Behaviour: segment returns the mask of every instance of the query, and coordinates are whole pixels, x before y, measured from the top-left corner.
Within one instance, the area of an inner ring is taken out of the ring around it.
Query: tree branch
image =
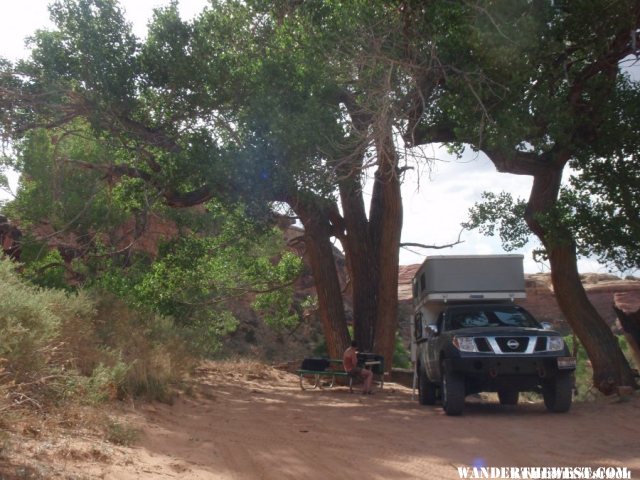
[[[460,244],[465,242],[461,238],[462,232],[466,229],[462,228],[459,233],[458,238],[456,241],[449,244],[441,245],[427,245],[419,243],[408,242],[402,243],[401,242],[399,246],[402,248],[413,247],[428,249],[441,249],[450,248],[456,245]]]
[[[533,176],[546,170],[551,166],[551,155],[539,154],[532,152],[523,152],[515,150],[508,152],[501,149],[485,148],[482,150],[485,152],[499,172],[521,175],[528,175]]]

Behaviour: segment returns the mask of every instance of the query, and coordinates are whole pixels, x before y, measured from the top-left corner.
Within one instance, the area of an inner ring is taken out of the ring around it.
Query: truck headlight
[[[557,336],[550,336],[552,337],[548,337],[548,346],[547,344],[548,351],[560,351],[564,349],[565,345],[563,340],[562,337]]]
[[[459,350],[465,352],[478,352],[478,350],[473,337],[464,337],[454,336],[452,342],[455,347]]]

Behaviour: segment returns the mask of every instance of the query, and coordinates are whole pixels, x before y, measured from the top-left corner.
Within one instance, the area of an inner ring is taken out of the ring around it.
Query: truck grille
[[[485,337],[476,337],[475,340],[476,346],[479,352],[493,352],[493,351],[489,343]]]
[[[490,336],[484,337],[474,337],[475,344],[478,352],[484,353],[507,354],[532,354],[536,352],[546,352],[548,347],[547,337],[525,336]]]
[[[529,344],[529,337],[496,337],[495,339],[502,353],[521,353],[526,351]]]
[[[535,352],[539,352],[546,351],[547,349],[547,337],[538,337],[536,341],[535,349],[534,350]]]

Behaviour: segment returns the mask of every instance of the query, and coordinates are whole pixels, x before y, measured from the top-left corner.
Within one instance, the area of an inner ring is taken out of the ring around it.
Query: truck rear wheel
[[[465,397],[465,388],[464,377],[454,372],[449,372],[444,363],[442,365],[442,405],[446,415],[453,416],[461,415],[464,409]]]
[[[418,371],[418,397],[420,405],[434,405],[437,399],[436,390],[436,384],[430,381],[426,373],[422,367],[418,363],[417,367]]]
[[[499,401],[501,405],[517,405],[519,398],[519,391],[515,390],[499,390],[498,395]]]
[[[572,402],[573,380],[573,374],[559,373],[555,378],[543,385],[543,397],[546,408],[550,411],[556,413],[564,413],[569,410]]]

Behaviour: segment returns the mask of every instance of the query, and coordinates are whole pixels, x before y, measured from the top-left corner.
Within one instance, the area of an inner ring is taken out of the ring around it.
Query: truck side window
[[[443,310],[439,315],[437,320],[437,324],[438,332],[441,333],[444,331],[444,325],[445,313]]]

